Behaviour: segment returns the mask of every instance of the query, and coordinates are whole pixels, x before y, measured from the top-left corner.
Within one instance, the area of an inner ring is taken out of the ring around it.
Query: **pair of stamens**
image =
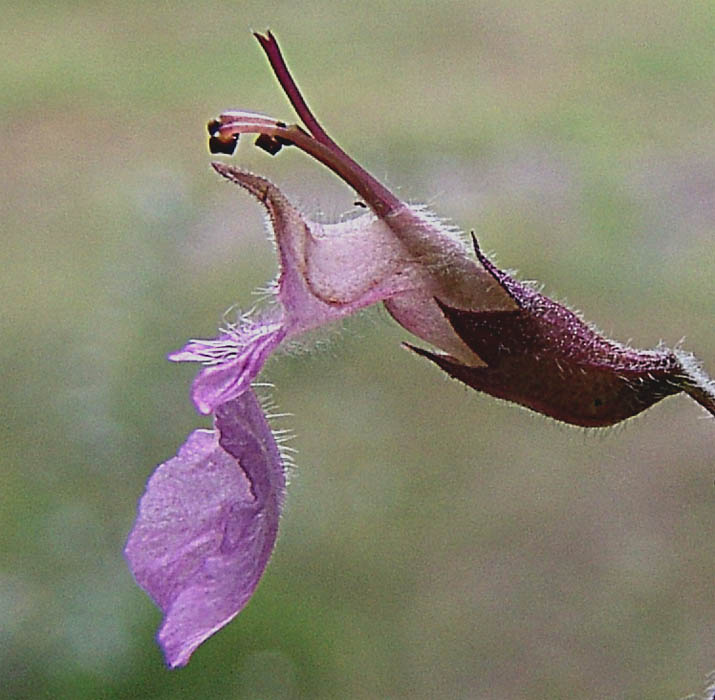
[[[309,109],[287,67],[274,37],[269,31],[266,36],[255,35],[267,55],[275,75],[305,128],[297,124],[288,125],[283,121],[262,114],[243,111],[227,111],[208,123],[209,147],[212,153],[232,155],[236,148],[240,134],[254,133],[259,135],[254,144],[273,155],[277,154],[283,146],[294,145],[320,162],[339,176],[360,195],[367,205],[373,209],[378,216],[385,216],[398,210],[404,206],[400,200],[349,156],[330,138]]]

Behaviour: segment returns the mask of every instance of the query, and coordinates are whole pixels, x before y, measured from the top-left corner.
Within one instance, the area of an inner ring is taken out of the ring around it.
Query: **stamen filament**
[[[257,119],[250,113],[242,113],[230,112],[221,115],[215,133],[224,142],[240,134],[251,133],[262,134],[277,140],[281,139],[290,142],[329,168],[348,184],[368,203],[378,216],[383,217],[395,212],[405,205],[383,185],[360,166],[340,149],[333,149],[318,141],[296,124],[288,126],[278,120],[270,120],[265,118]]]
[[[310,110],[287,67],[275,38],[269,30],[266,36],[254,33],[267,57],[277,79],[301,121],[306,125],[307,132],[298,125],[287,126],[284,122],[263,115],[240,111],[223,112],[217,120],[210,121],[208,126],[212,139],[217,139],[217,152],[233,153],[232,141],[241,133],[256,133],[270,138],[271,142],[258,144],[273,154],[277,153],[284,141],[294,144],[333,171],[359,194],[378,216],[384,217],[399,210],[404,206],[403,202],[343,151],[327,134]],[[221,149],[221,144],[226,144],[226,149]]]

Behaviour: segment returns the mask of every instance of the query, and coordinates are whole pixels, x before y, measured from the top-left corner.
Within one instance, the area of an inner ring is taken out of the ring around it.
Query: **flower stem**
[[[265,36],[254,31],[254,34],[267,56],[275,76],[296,112],[299,118],[304,124],[315,139],[330,148],[341,150],[337,145],[327,134],[321,126],[309,108],[288,69],[276,39],[270,29]]]
[[[253,113],[236,111],[222,113],[218,119],[209,122],[212,152],[232,153],[238,133],[256,133],[268,137],[257,144],[272,154],[277,153],[282,145],[293,144],[316,159],[334,172],[357,192],[379,217],[384,217],[405,207],[404,203],[342,150],[327,134],[309,108],[289,71],[276,40],[269,30],[266,35],[254,34],[265,52],[276,77],[301,121],[306,125],[307,132],[298,125],[287,126],[284,122]]]

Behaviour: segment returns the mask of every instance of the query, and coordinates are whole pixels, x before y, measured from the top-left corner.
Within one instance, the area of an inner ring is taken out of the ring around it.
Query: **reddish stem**
[[[309,108],[289,71],[276,40],[269,30],[266,36],[256,33],[254,34],[265,52],[276,77],[300,119],[305,125],[312,136],[313,146],[304,137],[297,140],[283,133],[279,135],[291,141],[335,172],[361,195],[369,206],[380,216],[384,216],[402,207],[403,203],[381,183],[344,152],[325,132]],[[332,152],[333,157],[328,157],[322,149]],[[225,133],[222,126],[221,134]],[[305,132],[300,132],[306,137]]]
[[[265,52],[276,77],[300,119],[316,140],[331,148],[340,149],[337,145],[326,133],[313,114],[305,101],[286,64],[279,46],[272,32],[268,30],[265,36],[254,31],[254,35]]]

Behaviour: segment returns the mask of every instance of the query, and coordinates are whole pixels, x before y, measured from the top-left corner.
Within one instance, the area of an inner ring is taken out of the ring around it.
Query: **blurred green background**
[[[194,367],[170,365],[163,357],[190,337],[210,337],[231,304],[252,305],[252,290],[274,276],[275,262],[258,205],[210,171],[204,123],[224,108],[253,109],[291,120],[293,116],[249,30],[273,29],[308,100],[331,134],[366,167],[411,200],[424,201],[466,230],[473,228],[501,265],[545,282],[547,292],[574,305],[612,337],[644,347],[681,340],[715,373],[714,283],[715,147],[713,116],[715,9],[711,2],[620,1],[307,2],[41,2],[1,4],[0,83],[2,122],[1,455],[0,693],[9,698],[679,698],[698,690],[715,663],[713,423],[687,398],[673,397],[625,426],[599,433],[572,429],[467,390],[398,346],[407,336],[378,308],[317,339],[320,352],[274,358],[264,373],[299,449],[276,553],[255,598],[237,619],[202,647],[185,670],[167,671],[153,639],[160,613],[135,585],[120,554],[147,476],[201,424],[187,397]],[[317,164],[289,149],[273,159],[245,143],[236,157],[241,164],[273,179],[306,211],[333,219],[350,208],[354,195]]]

